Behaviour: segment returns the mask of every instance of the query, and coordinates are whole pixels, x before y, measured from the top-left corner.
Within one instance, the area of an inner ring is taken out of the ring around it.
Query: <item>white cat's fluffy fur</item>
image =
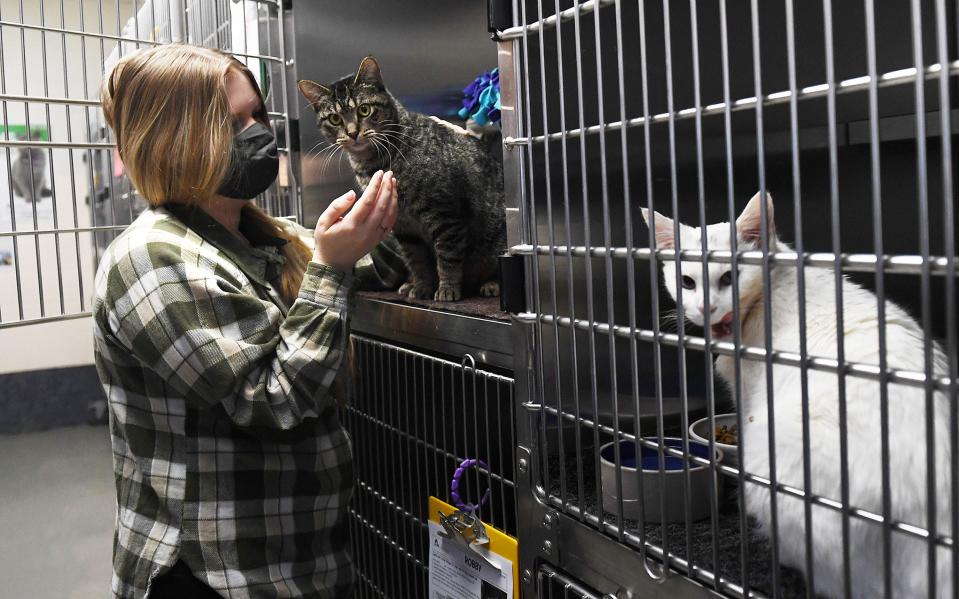
[[[888,394],[892,519],[927,529],[926,409],[924,389],[889,383]],[[874,513],[882,513],[880,442],[880,387],[878,381],[846,376],[847,427],[850,504]],[[840,501],[840,455],[838,375],[808,369],[810,429],[811,492]],[[802,490],[804,486],[800,368],[776,364],[773,369],[777,481]],[[744,466],[747,472],[769,477],[769,426],[765,362],[741,360],[741,410],[743,417]],[[810,356],[837,358],[837,340],[834,270],[809,267],[805,268],[806,348]],[[842,279],[845,361],[879,365],[877,297],[853,282]],[[812,505],[814,583],[817,594],[838,598],[843,596],[841,514],[827,507]],[[851,596],[860,599],[883,597],[882,525],[852,517],[850,521]],[[770,269],[770,301],[773,349],[781,351],[800,352],[797,268],[777,264]],[[893,530],[891,544],[893,597],[906,599],[928,597],[927,542]],[[934,394],[936,524],[939,534],[951,535],[951,461],[948,425],[951,410],[945,393]],[[888,368],[924,371],[923,330],[905,310],[886,300],[886,340]],[[739,278],[742,344],[765,348],[762,268],[741,264]],[[806,572],[803,500],[779,493],[777,501],[780,560],[784,564]],[[681,261],[681,273],[695,282],[695,289],[681,289],[685,317],[698,325],[704,324],[702,263]],[[711,323],[718,323],[733,310],[731,286],[719,283],[729,264],[709,264]],[[739,251],[759,249],[761,198],[754,196],[736,222]],[[746,508],[769,536],[771,523],[768,488],[747,483],[745,491]],[[937,551],[937,598],[952,597],[951,551],[941,546]],[[730,250],[730,223],[719,223],[706,227],[709,250]],[[674,248],[673,221],[657,213],[655,237],[659,248]],[[701,249],[701,229],[680,225],[680,248]],[[732,388],[734,381],[734,358],[722,355],[716,361],[716,372]],[[664,264],[664,282],[672,297],[678,298],[674,260]],[[793,251],[778,239],[774,225],[769,230],[769,251]],[[937,344],[933,344],[936,374],[946,373],[945,357]],[[729,340],[729,328],[713,327],[714,337]],[[773,203],[767,194],[768,223],[773,223]]]

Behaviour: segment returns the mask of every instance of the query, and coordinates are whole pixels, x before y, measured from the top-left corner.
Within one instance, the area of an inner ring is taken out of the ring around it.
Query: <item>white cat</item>
[[[927,487],[925,397],[922,388],[888,384],[892,519],[927,529]],[[764,294],[769,293],[774,350],[800,353],[797,267],[770,263],[770,290],[764,290],[761,265],[739,265],[739,284],[742,345],[764,347]],[[877,514],[882,514],[880,443],[880,387],[877,381],[847,376],[846,387],[850,504]],[[811,493],[840,501],[840,455],[838,375],[808,369],[811,477]],[[799,489],[804,489],[800,369],[792,366],[773,365],[777,481]],[[769,477],[769,426],[765,362],[742,359],[741,364],[741,402],[738,408],[743,415],[744,466],[748,473]],[[806,343],[809,356],[836,358],[837,339],[834,272],[831,268],[805,268]],[[853,282],[842,279],[845,361],[879,365],[877,296]],[[812,505],[814,586],[817,593],[830,597],[843,598],[841,513],[823,506]],[[882,526],[874,522],[850,517],[850,564],[852,596],[857,599],[875,599],[883,596]],[[893,597],[907,599],[928,597],[927,542],[893,530],[891,548]],[[948,430],[951,403],[945,393],[937,392],[934,397],[936,524],[938,534],[951,535],[951,448]],[[906,311],[889,301],[885,303],[888,368],[923,372],[923,330]],[[781,563],[805,572],[805,521],[803,500],[780,493],[778,497],[778,534]],[[708,264],[712,338],[731,342],[733,333],[730,264]],[[682,302],[686,318],[701,327],[704,322],[702,263],[681,261]],[[735,223],[739,251],[760,249],[760,194],[753,197]],[[745,497],[747,512],[758,520],[766,536],[772,531],[768,488],[746,482]],[[937,598],[952,597],[951,549],[937,549]],[[730,223],[720,223],[706,227],[709,250],[730,250]],[[675,248],[673,221],[656,213],[656,247]],[[793,251],[776,236],[772,200],[767,194],[768,245],[770,251]],[[700,249],[702,229],[680,225],[680,249]],[[716,360],[716,373],[732,387],[734,380],[734,357],[722,356]],[[663,275],[668,292],[677,299],[675,261],[666,261]],[[936,374],[946,373],[945,357],[938,345],[933,345]]]

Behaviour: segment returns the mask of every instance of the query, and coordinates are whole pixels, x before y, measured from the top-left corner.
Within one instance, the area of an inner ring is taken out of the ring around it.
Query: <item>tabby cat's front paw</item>
[[[489,281],[480,287],[480,295],[484,297],[498,297],[500,294],[500,284],[496,281]]]
[[[462,296],[460,288],[446,283],[441,283],[433,299],[437,301],[451,302],[460,300]]]
[[[435,287],[427,284],[414,282],[407,282],[401,286],[398,292],[400,295],[404,295],[411,299],[433,299]]]

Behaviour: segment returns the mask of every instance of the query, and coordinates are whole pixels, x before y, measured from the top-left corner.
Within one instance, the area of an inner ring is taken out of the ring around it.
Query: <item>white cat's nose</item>
[[[715,305],[711,305],[709,309],[709,311],[711,314],[716,312],[718,308],[719,307]],[[703,314],[705,314],[705,307],[702,305],[699,306],[699,311]]]

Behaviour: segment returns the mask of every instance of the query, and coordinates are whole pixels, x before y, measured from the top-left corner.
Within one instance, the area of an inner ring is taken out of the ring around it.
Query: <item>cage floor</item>
[[[718,537],[718,571],[722,577],[742,585],[740,513],[736,496],[738,491],[734,480],[724,476],[727,480],[716,526]],[[594,516],[602,513],[605,521],[616,526],[619,521],[616,515],[602,509],[600,496],[596,489],[595,466],[592,459],[582,459],[583,486],[584,490],[582,501],[577,495],[578,475],[576,464],[567,458],[566,463],[566,501],[583,509]],[[772,581],[771,550],[769,542],[758,534],[757,524],[750,519],[747,523],[747,560],[749,589],[759,592],[768,597],[772,597]],[[711,520],[707,519],[690,524],[691,540],[690,547],[693,564],[714,572],[712,547],[713,537]],[[804,576],[792,569],[781,566],[778,579],[780,599],[797,599],[806,597]],[[688,559],[686,523],[674,523],[664,526],[670,554]],[[560,457],[550,456],[549,471],[549,487],[552,495],[558,499],[562,496],[560,481]],[[645,528],[645,538],[654,545],[662,547],[664,527],[659,524],[647,524]],[[638,535],[640,531],[637,520],[624,519],[626,531]],[[583,447],[582,456],[594,456],[591,448]]]
[[[509,320],[509,314],[501,310],[500,298],[476,297],[466,297],[456,302],[441,302],[429,300],[414,300],[394,292],[367,292],[359,293],[360,297],[427,308],[440,311],[477,317],[499,320]]]

